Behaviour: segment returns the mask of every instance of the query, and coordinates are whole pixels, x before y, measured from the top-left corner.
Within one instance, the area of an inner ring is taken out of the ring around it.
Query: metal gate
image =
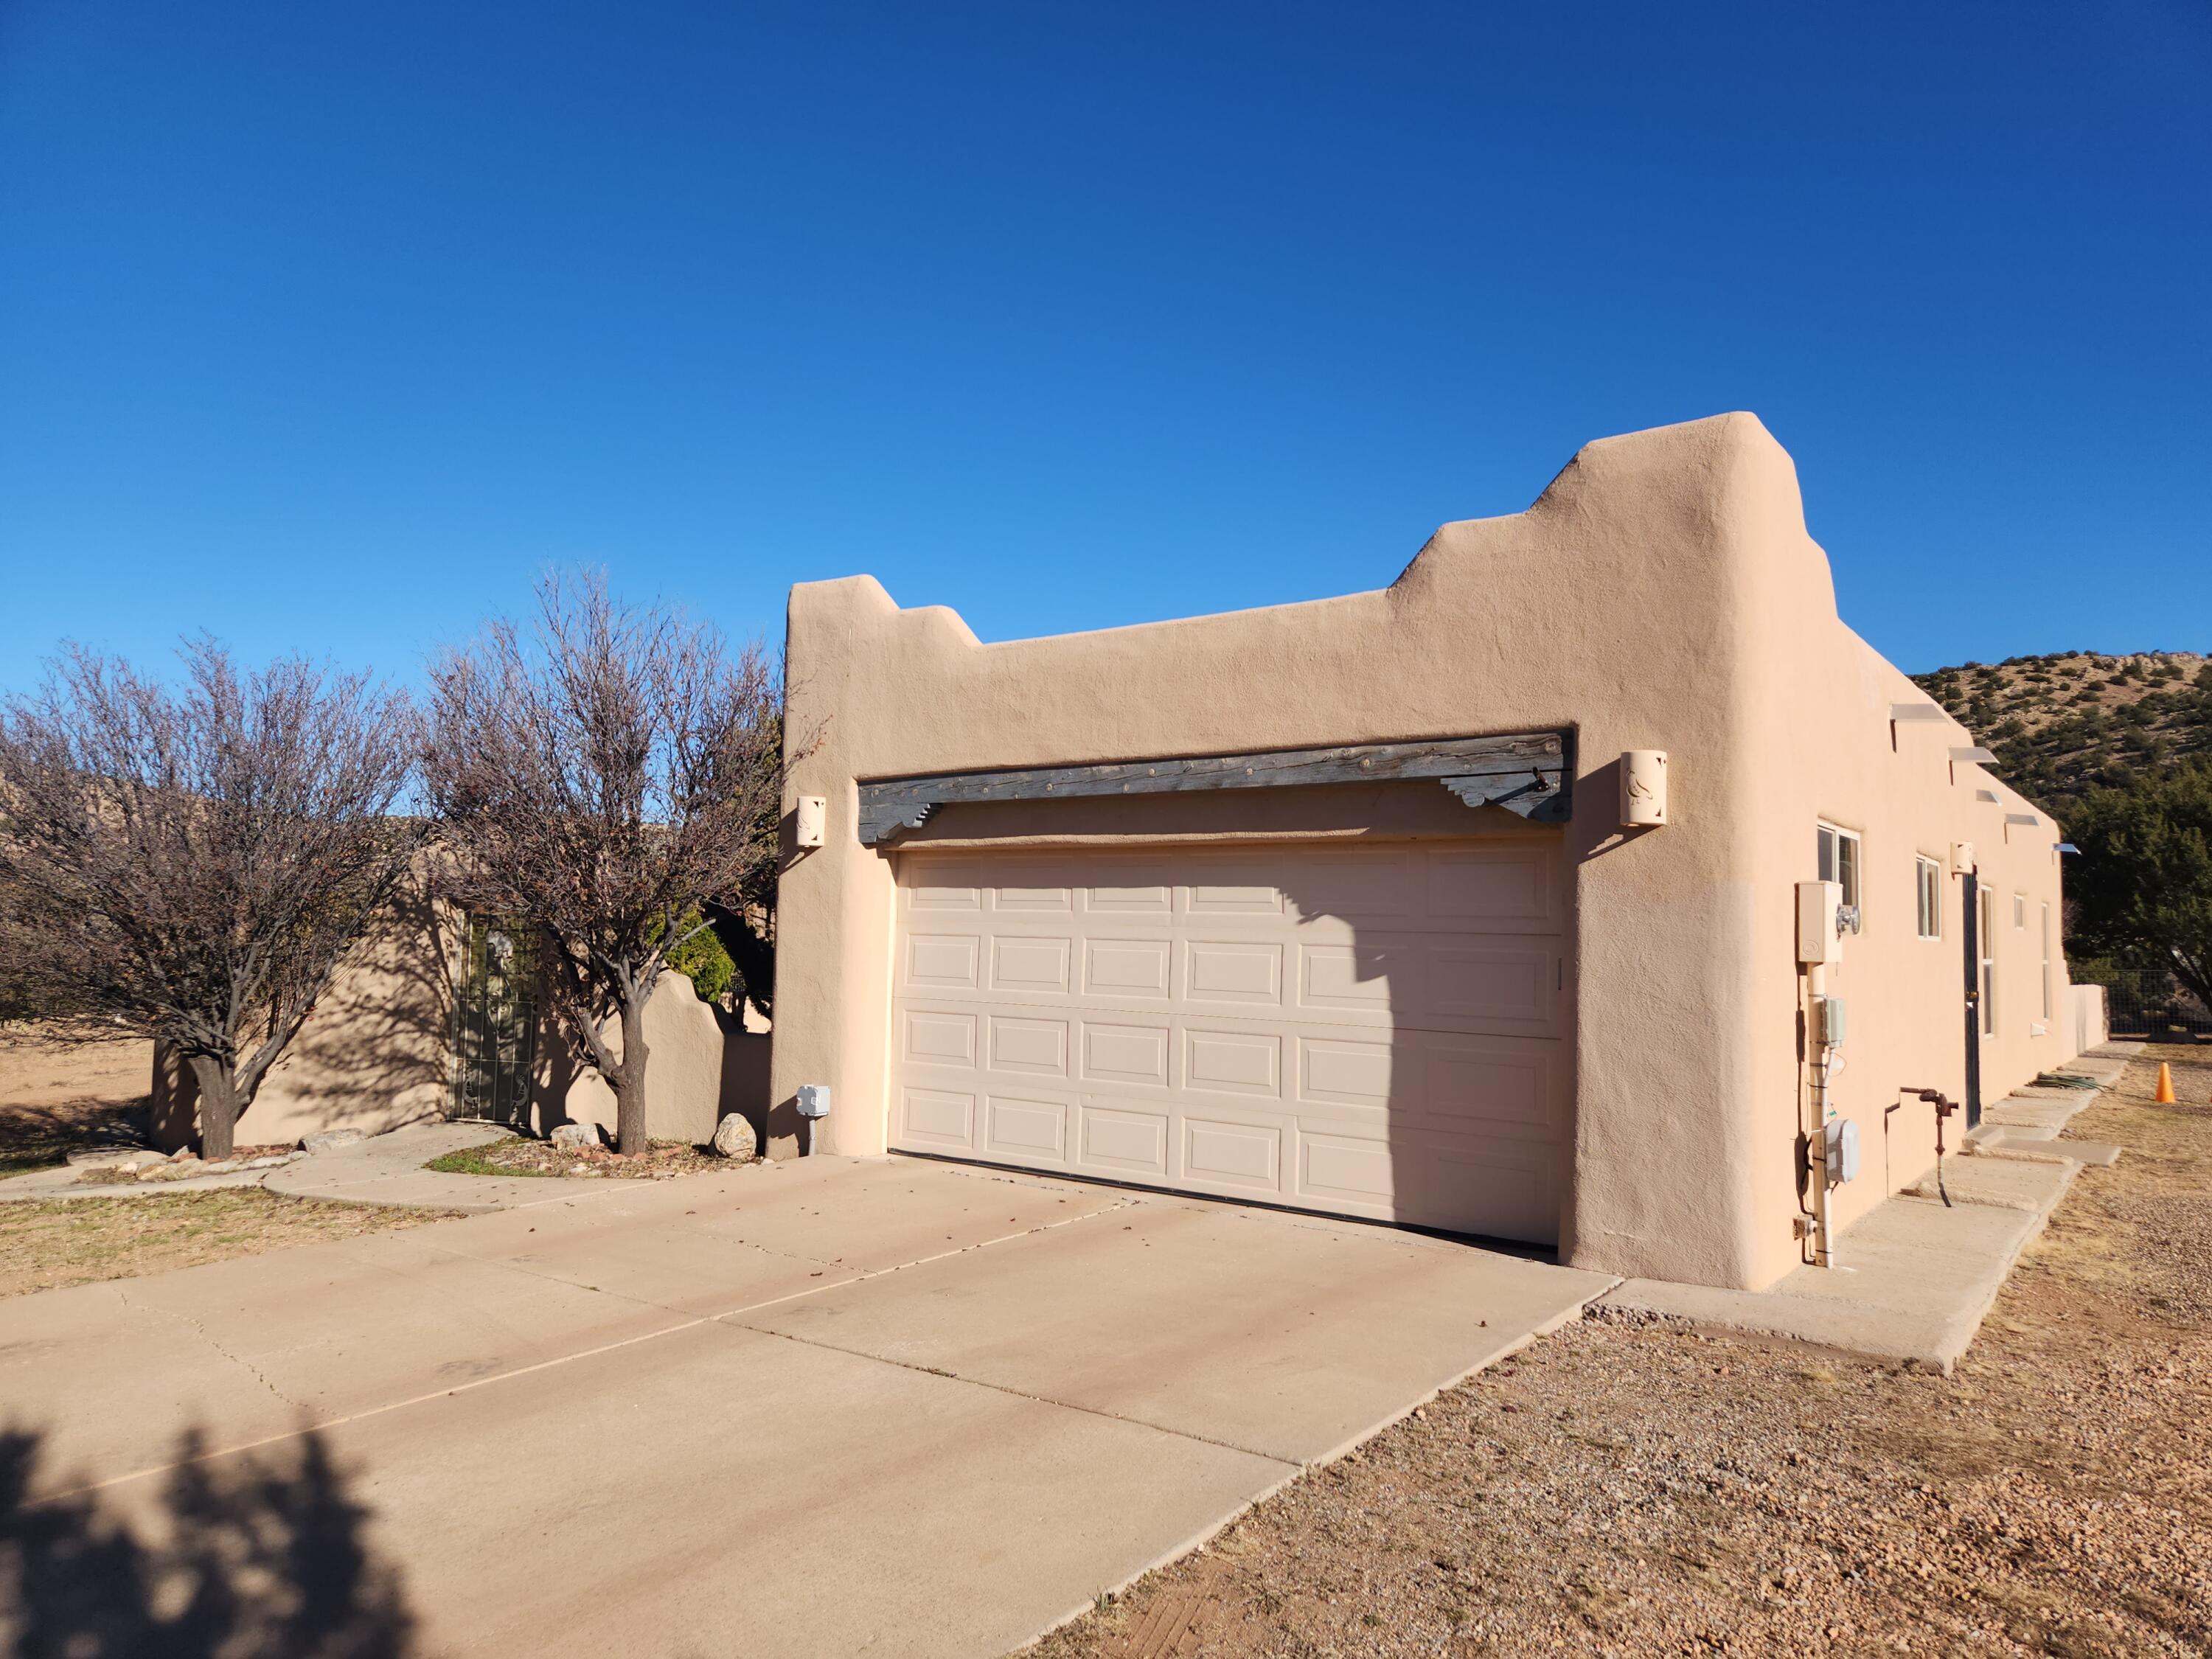
[[[534,955],[529,932],[493,918],[468,918],[465,959],[455,1012],[453,1078],[448,1118],[484,1120],[519,1127],[526,1121],[529,1109],[538,1018]]]

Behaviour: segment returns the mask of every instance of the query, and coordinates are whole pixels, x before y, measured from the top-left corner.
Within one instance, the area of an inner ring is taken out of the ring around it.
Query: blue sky
[[[149,659],[204,626],[255,658],[297,648],[411,679],[425,652],[519,600],[546,563],[603,562],[629,595],[679,601],[738,634],[778,635],[789,581],[871,571],[904,604],[951,604],[988,640],[1315,597],[1386,584],[1440,521],[1519,510],[1587,439],[1735,408],[1755,410],[1794,454],[1847,619],[1907,669],[2047,649],[2212,647],[2212,13],[2196,0],[1940,6],[723,5],[0,0],[0,688],[24,685],[63,636]]]

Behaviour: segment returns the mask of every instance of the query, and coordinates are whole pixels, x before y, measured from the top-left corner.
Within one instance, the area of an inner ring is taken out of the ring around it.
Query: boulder
[[[756,1134],[750,1122],[743,1115],[733,1112],[722,1116],[712,1139],[712,1150],[721,1157],[739,1160],[749,1160],[757,1155],[757,1145]]]
[[[310,1153],[322,1152],[360,1143],[368,1138],[366,1132],[357,1127],[343,1127],[311,1133],[301,1138],[301,1149]]]
[[[549,1137],[550,1144],[558,1148],[571,1150],[596,1149],[601,1146],[600,1129],[597,1124],[586,1122],[569,1122],[555,1126]]]

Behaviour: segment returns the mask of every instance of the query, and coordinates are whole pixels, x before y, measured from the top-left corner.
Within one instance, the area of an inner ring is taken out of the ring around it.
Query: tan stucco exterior
[[[1334,599],[1074,635],[983,645],[949,609],[902,609],[867,576],[794,587],[788,614],[789,731],[815,745],[792,765],[789,793],[828,798],[827,844],[794,854],[781,883],[771,1149],[791,1150],[799,1084],[832,1085],[828,1150],[870,1153],[885,1147],[896,848],[921,845],[1111,844],[1218,838],[1561,835],[1571,884],[1572,1102],[1561,1257],[1589,1268],[1728,1285],[1764,1286],[1800,1261],[1796,1143],[1807,1080],[1800,1061],[1793,885],[1814,876],[1817,820],[1863,836],[1864,923],[1827,988],[1851,1000],[1851,1030],[1836,1102],[1861,1127],[1866,1170],[1834,1195],[1841,1226],[1933,1163],[1933,1122],[1922,1104],[1884,1115],[1906,1085],[1961,1092],[1965,1048],[1958,880],[1948,873],[1953,842],[1972,842],[1996,896],[1997,1030],[1982,1043],[1984,1097],[1991,1100],[2075,1051],[2063,965],[2054,962],[2051,1018],[2040,1005],[2041,907],[2058,917],[2057,832],[2010,790],[1949,752],[1972,739],[1949,720],[1892,722],[1893,706],[1929,700],[1838,619],[1826,558],[1806,532],[1793,464],[1755,418],[1741,413],[1589,444],[1524,514],[1445,525],[1389,588]],[[1465,808],[1431,783],[946,809],[884,849],[862,846],[854,831],[859,781],[952,772],[1271,750],[1561,728],[1575,734],[1574,812],[1563,830],[1539,831],[1497,807]],[[1670,823],[1625,833],[1619,826],[1617,757],[1632,749],[1670,754]],[[1945,861],[1943,937],[1917,937],[1914,858]]]
[[[451,914],[416,891],[355,950],[236,1126],[240,1145],[292,1144],[313,1132],[354,1127],[371,1134],[445,1115],[453,1093],[455,990],[460,954]],[[647,1008],[648,1133],[654,1139],[705,1143],[726,1111],[743,1111],[759,1130],[764,1124],[769,1038],[744,1028],[738,1018],[701,1001],[687,977],[666,973]],[[566,1121],[599,1123],[612,1135],[617,1120],[613,1093],[595,1073],[576,1067],[549,1021],[540,1021],[526,1130],[542,1133]],[[172,1056],[157,1045],[152,1087],[155,1141],[165,1149],[190,1145],[196,1137],[196,1088]]]

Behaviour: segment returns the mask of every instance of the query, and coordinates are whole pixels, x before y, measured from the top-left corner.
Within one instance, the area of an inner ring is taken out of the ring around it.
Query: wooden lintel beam
[[[1204,757],[1097,763],[1092,765],[952,774],[860,783],[859,837],[865,845],[878,845],[906,829],[919,828],[935,807],[946,804],[1080,798],[1370,781],[1434,780],[1470,805],[1496,805],[1532,819],[1553,822],[1565,817],[1569,803],[1566,734],[1553,732]]]

